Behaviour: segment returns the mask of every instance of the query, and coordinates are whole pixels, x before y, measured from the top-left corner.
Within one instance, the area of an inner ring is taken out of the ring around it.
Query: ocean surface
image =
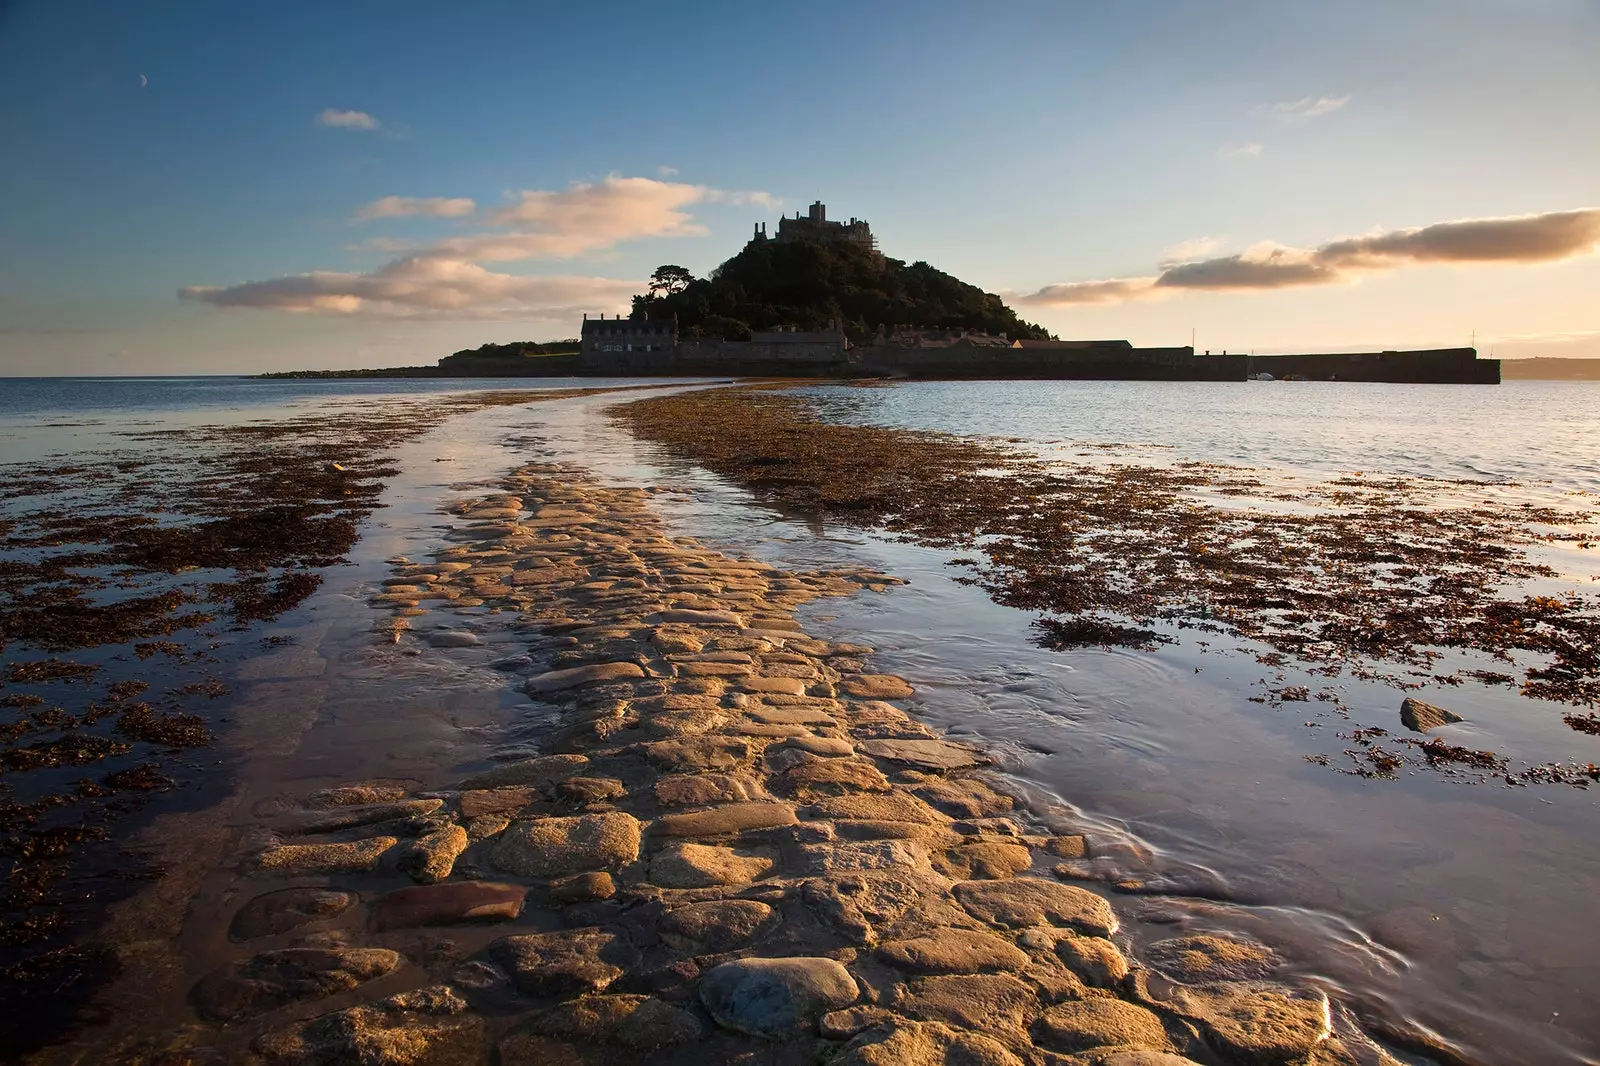
[[[737,487],[628,436],[605,413],[624,393],[497,409],[462,416],[398,449],[398,475],[356,554],[295,619],[310,681],[272,673],[257,695],[240,679],[238,720],[264,728],[291,703],[304,738],[240,769],[253,796],[368,776],[402,775],[441,783],[503,741],[527,705],[487,663],[517,649],[509,618],[473,617],[482,648],[374,647],[366,598],[387,574],[383,560],[401,551],[419,559],[441,541],[445,504],[472,484],[534,457],[579,464],[616,483],[664,486],[657,502],[675,528],[727,549],[797,566],[865,564],[911,580],[904,588],[811,607],[808,628],[878,648],[875,663],[916,683],[916,711],[937,727],[989,745],[1023,794],[1071,805],[1098,844],[1097,884],[1139,879],[1142,891],[1111,894],[1135,945],[1191,931],[1232,931],[1264,939],[1288,959],[1288,972],[1375,1016],[1433,1032],[1482,1063],[1576,1063],[1600,1060],[1600,787],[1528,786],[1407,771],[1394,780],[1363,780],[1306,759],[1341,750],[1357,727],[1395,727],[1402,692],[1377,682],[1337,678],[1343,717],[1316,705],[1252,703],[1267,671],[1246,642],[1182,640],[1155,650],[1044,650],[1031,641],[1033,614],[996,605],[949,565],[951,554],[770,509]],[[833,419],[1003,439],[1048,459],[1160,463],[1195,460],[1251,467],[1265,480],[1303,483],[1355,472],[1480,483],[1483,493],[1595,509],[1600,486],[1600,384],[1516,382],[1496,388],[1305,383],[965,382],[810,388]],[[0,447],[12,455],[69,455],[123,424],[223,422],[305,413],[389,393],[596,385],[574,381],[250,381],[242,379],[0,380]],[[1600,762],[1600,739],[1563,726],[1560,707],[1485,685],[1421,693],[1464,714],[1450,741],[1528,759]],[[1592,592],[1600,576],[1595,551],[1552,553],[1559,584]]]

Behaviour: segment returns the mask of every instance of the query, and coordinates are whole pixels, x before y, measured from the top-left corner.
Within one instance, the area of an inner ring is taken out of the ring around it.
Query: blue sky
[[[1600,31],[1600,4],[1589,0],[1365,0],[1248,2],[724,4],[100,3],[0,2],[0,144],[0,374],[226,371],[419,363],[484,341],[572,336],[581,311],[615,311],[656,264],[675,261],[702,273],[738,249],[754,223],[823,198],[834,216],[867,217],[890,256],[925,260],[1008,298],[1062,336],[1125,336],[1137,342],[1267,350],[1465,343],[1473,333],[1500,355],[1600,355],[1600,213]],[[1407,233],[1441,223],[1535,216],[1501,229]],[[1318,251],[1339,238],[1385,236],[1355,258]],[[1186,261],[1207,269],[1164,276],[1163,267]]]

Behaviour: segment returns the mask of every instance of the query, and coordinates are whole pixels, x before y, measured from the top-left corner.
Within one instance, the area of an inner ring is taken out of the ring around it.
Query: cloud
[[[1337,97],[1323,96],[1313,98],[1309,96],[1293,101],[1276,103],[1267,109],[1271,115],[1283,121],[1295,123],[1308,121],[1334,113],[1348,104],[1352,98],[1351,94]]]
[[[1217,151],[1222,158],[1258,158],[1263,154],[1264,148],[1262,144],[1253,142],[1240,145],[1225,145]]]
[[[1183,290],[1254,291],[1355,281],[1366,275],[1431,264],[1531,264],[1572,258],[1600,251],[1600,207],[1580,210],[1495,218],[1459,220],[1332,241],[1313,249],[1299,249],[1265,241],[1233,255],[1163,265],[1157,277],[1053,284],[1020,298],[1019,302],[1040,305],[1106,303],[1164,295]]]
[[[569,320],[586,311],[623,311],[644,282],[579,276],[518,276],[491,272],[473,263],[429,257],[400,258],[371,273],[321,271],[226,287],[192,286],[179,290],[179,298],[221,307],[398,318],[511,318],[535,320]]]
[[[381,125],[373,115],[360,111],[329,108],[319,113],[316,120],[318,124],[327,127],[367,131],[376,130]]]
[[[662,179],[667,179],[677,176],[679,172],[677,168],[665,165],[657,166],[657,176]]]
[[[487,213],[488,222],[500,230],[448,237],[420,245],[380,235],[352,246],[350,250],[398,253],[402,256],[369,273],[319,271],[230,286],[190,286],[179,291],[180,298],[222,307],[243,307],[303,313],[362,314],[395,317],[571,317],[582,311],[624,310],[644,283],[588,277],[528,277],[490,272],[481,263],[573,258],[638,239],[705,235],[707,231],[687,210],[700,203],[743,204],[777,202],[767,193],[721,190],[699,185],[612,175],[597,183],[575,183],[562,190],[522,190],[510,204]],[[460,218],[475,207],[470,199],[384,197],[360,209],[357,219],[421,215]]]
[[[368,203],[358,210],[352,221],[361,222],[377,219],[411,216],[457,218],[471,215],[476,209],[475,201],[470,198],[425,197],[421,198],[395,196],[390,195]]]
[[[1215,236],[1203,236],[1181,242],[1170,247],[1164,251],[1159,262],[1160,269],[1164,270],[1181,263],[1189,262],[1214,252],[1223,245],[1225,239]]]

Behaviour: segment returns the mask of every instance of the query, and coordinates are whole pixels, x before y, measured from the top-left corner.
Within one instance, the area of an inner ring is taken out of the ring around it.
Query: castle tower
[[[824,204],[820,200],[815,202],[810,206],[809,213],[810,220],[814,223],[822,223],[826,221],[826,209]]]

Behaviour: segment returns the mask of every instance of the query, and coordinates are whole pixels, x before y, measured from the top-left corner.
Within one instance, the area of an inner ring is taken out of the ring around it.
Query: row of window
[[[635,350],[633,344],[630,343],[625,345],[621,344],[598,345],[596,350],[610,352],[624,351],[631,352]],[[656,349],[656,345],[646,344],[641,346],[640,350],[646,352],[650,352]]]

